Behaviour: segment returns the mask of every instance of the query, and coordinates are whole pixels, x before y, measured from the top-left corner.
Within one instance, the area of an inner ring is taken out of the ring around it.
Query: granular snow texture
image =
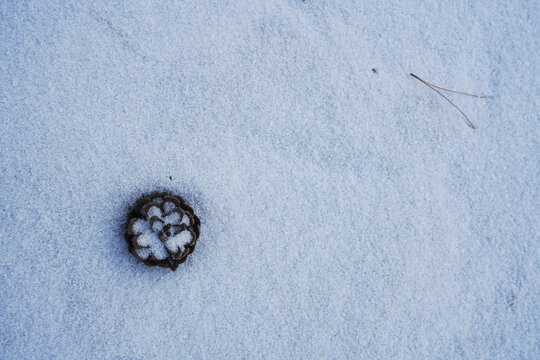
[[[86,4],[57,1],[0,1],[0,322],[0,359],[370,359],[535,359],[540,354],[539,83],[540,2],[534,1],[496,1],[414,2],[282,0],[252,1],[97,1]],[[203,221],[196,251],[175,271],[144,266],[129,253],[122,236],[129,207],[141,194],[163,190],[183,196]],[[411,72],[438,86],[492,96],[489,100],[447,94],[477,125],[474,131],[450,104],[411,76]]]

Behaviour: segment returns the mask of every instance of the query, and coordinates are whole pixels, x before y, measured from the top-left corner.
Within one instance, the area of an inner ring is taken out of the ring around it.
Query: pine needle
[[[460,112],[465,118],[472,129],[477,129],[474,125],[464,112],[455,104],[447,97],[439,91],[437,89],[450,92],[474,97],[479,98],[489,98],[489,96],[481,96],[473,94],[446,89],[427,82],[416,75],[412,73],[409,74],[424,84],[437,93],[446,100]]]
[[[411,73],[411,75],[424,83],[432,87],[442,90],[454,93],[459,94],[465,95],[478,98],[491,98],[491,96],[484,96],[478,95],[462,92],[457,91],[441,87],[437,86],[426,81]]]

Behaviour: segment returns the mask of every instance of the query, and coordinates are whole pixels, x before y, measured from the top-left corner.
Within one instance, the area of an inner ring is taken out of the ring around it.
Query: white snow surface
[[[0,1],[0,271],[0,359],[535,359],[540,354],[539,141],[539,2],[490,0],[444,2],[318,1],[97,1],[86,4],[64,1]],[[197,249],[177,271],[146,267],[129,253],[123,239],[129,207],[141,194],[162,190],[181,195],[193,206],[202,223]],[[494,97],[488,100],[448,94],[478,128],[473,131],[455,108],[412,76],[411,72],[436,85]]]

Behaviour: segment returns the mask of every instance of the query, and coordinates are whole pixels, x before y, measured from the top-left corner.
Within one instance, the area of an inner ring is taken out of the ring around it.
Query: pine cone
[[[167,267],[174,271],[194,251],[197,240],[200,234],[200,220],[194,213],[193,209],[180,197],[164,193],[154,193],[143,197],[136,202],[128,217],[128,226],[124,237],[128,245],[129,251],[137,258],[149,266]]]

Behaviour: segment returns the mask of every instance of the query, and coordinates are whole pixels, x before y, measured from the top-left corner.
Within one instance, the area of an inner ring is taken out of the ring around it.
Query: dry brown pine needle
[[[455,104],[447,97],[439,91],[437,89],[463,95],[479,98],[491,98],[488,96],[482,96],[469,93],[461,92],[437,86],[428,82],[424,80],[418,76],[412,73],[409,74],[424,84],[437,93],[446,100],[460,112],[464,116],[468,123],[471,128],[476,129],[474,125],[464,112]]]

